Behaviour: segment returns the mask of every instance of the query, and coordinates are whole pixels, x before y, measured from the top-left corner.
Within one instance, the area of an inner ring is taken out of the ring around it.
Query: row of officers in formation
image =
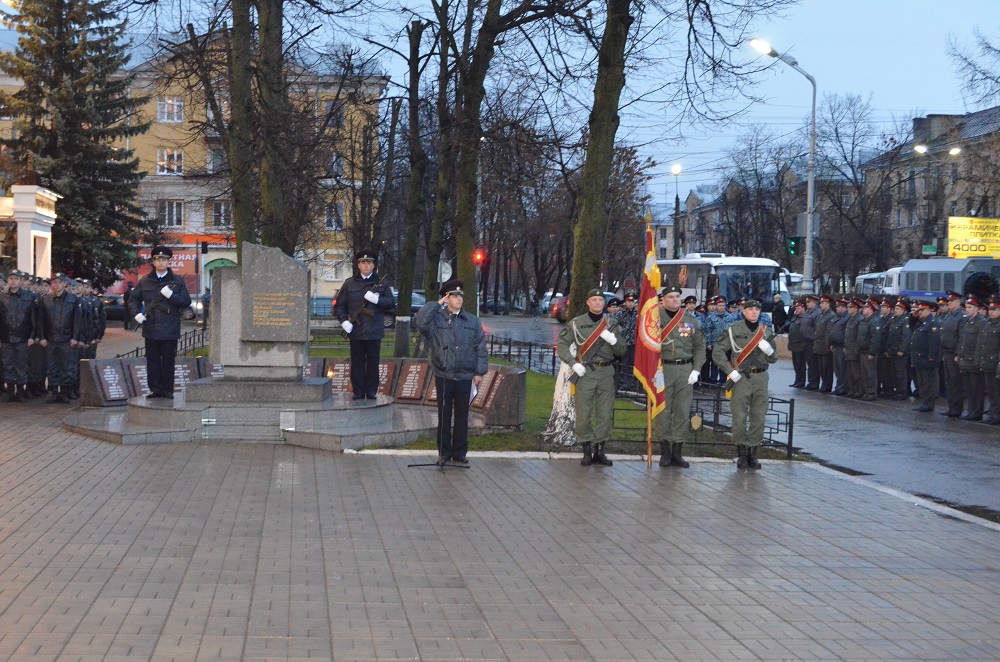
[[[869,401],[882,397],[902,401],[914,396],[918,412],[933,412],[938,398],[943,397],[947,403],[940,415],[1000,425],[1000,297],[981,298],[951,291],[933,301],[891,297],[863,299],[808,295],[794,304],[788,323],[788,347],[792,354],[795,376],[792,387]]]
[[[74,280],[59,272],[51,278],[41,278],[16,270],[8,273],[0,290],[0,372],[5,402],[19,402],[48,394],[48,403],[66,403],[79,396],[79,360],[96,358],[97,346],[104,337],[107,319],[103,301],[95,294],[90,280]]]

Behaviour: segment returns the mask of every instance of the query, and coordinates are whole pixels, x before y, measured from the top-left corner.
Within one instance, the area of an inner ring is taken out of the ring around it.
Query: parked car
[[[123,295],[115,294],[105,294],[100,296],[105,308],[105,312],[108,320],[124,320],[125,311]]]
[[[549,305],[549,316],[562,323],[566,323],[568,316],[569,296],[559,296],[553,298]]]
[[[548,314],[551,302],[555,298],[561,297],[564,295],[561,293],[556,293],[548,292],[542,296],[539,306],[539,312],[542,314]]]

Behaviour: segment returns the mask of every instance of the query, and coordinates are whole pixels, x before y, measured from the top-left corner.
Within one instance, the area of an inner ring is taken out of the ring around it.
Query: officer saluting
[[[363,250],[356,255],[357,273],[345,282],[337,296],[333,311],[350,341],[351,364],[350,375],[354,400],[376,399],[379,383],[380,346],[385,333],[384,326],[384,315],[395,309],[395,301],[390,287],[374,276],[377,256],[372,250]]]
[[[191,299],[184,280],[169,270],[169,261],[172,256],[172,249],[164,246],[154,246],[151,252],[152,270],[139,281],[128,302],[128,315],[142,326],[147,364],[147,385],[151,393],[149,398],[173,398],[176,349],[180,333],[181,311],[191,305]]]

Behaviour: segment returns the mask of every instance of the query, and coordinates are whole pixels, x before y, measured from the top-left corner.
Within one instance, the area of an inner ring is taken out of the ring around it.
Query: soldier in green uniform
[[[909,312],[909,304],[905,299],[900,299],[895,303],[892,314],[884,331],[886,339],[883,346],[888,356],[888,371],[884,381],[886,392],[891,393],[893,400],[904,401],[909,397],[909,376],[908,371],[911,346],[911,320]]]
[[[685,311],[681,306],[681,291],[679,287],[671,286],[663,289],[660,311],[661,353],[665,390],[665,409],[657,415],[654,423],[657,437],[661,444],[661,456],[658,463],[662,467],[675,466],[686,469],[690,464],[683,458],[682,448],[690,430],[690,410],[693,397],[693,386],[698,380],[706,351],[706,342],[701,323],[694,315]]]
[[[587,466],[596,463],[602,466],[612,466],[612,461],[604,454],[604,445],[610,437],[615,395],[615,375],[613,360],[625,354],[625,344],[620,332],[620,324],[604,317],[605,299],[601,289],[593,289],[588,292],[587,312],[570,320],[559,334],[557,348],[560,359],[572,367],[571,382],[575,387],[576,436],[583,448],[582,465]]]
[[[720,335],[713,349],[713,362],[729,375],[727,383],[732,382],[732,393],[731,404],[733,441],[737,447],[739,468],[760,469],[761,465],[757,459],[757,450],[763,440],[765,418],[768,407],[768,367],[778,359],[773,346],[774,333],[772,329],[759,323],[761,302],[750,300],[744,304],[744,319],[733,323]],[[731,351],[731,360],[726,359],[726,351]]]
[[[964,306],[966,317],[961,324],[955,360],[961,374],[966,402],[966,413],[961,420],[980,421],[983,417],[985,377],[980,370],[976,351],[979,337],[986,323],[979,313],[984,306],[975,296],[968,295]]]
[[[994,425],[1000,425],[1000,391],[996,377],[997,367],[1000,360],[1000,298],[994,295],[989,298],[988,304],[987,321],[979,335],[977,345],[977,359],[979,368],[983,375],[984,389],[987,402],[989,406],[985,413],[985,421]]]

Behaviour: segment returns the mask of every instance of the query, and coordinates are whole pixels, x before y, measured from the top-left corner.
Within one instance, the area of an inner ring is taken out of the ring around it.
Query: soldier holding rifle
[[[384,326],[384,315],[395,309],[395,301],[390,287],[374,276],[377,256],[372,250],[363,250],[357,254],[356,259],[358,273],[344,283],[336,298],[334,313],[350,341],[351,368],[350,375],[354,400],[376,399],[379,385],[380,344],[385,335]]]

